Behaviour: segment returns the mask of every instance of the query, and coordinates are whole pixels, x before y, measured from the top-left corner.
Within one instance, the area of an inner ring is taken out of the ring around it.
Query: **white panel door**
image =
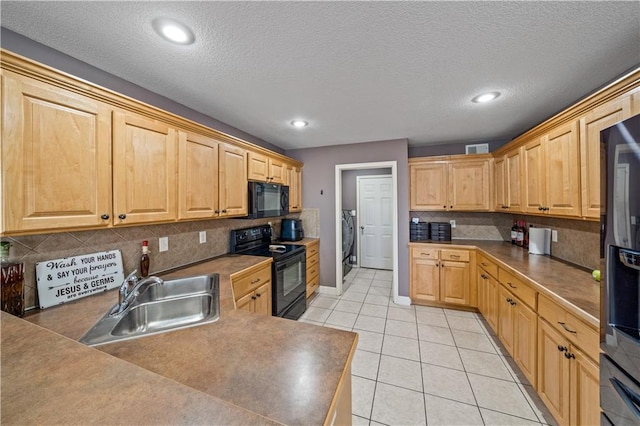
[[[358,199],[360,217],[358,227],[360,238],[360,253],[361,259],[360,266],[364,268],[371,268],[393,270],[393,264],[393,208],[392,203],[393,197],[392,176],[358,176]]]

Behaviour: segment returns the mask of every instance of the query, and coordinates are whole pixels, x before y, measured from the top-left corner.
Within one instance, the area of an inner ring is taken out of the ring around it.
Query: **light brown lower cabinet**
[[[494,278],[482,268],[478,267],[478,277],[477,281],[478,291],[478,307],[481,313],[494,332],[498,333],[498,308],[499,298],[498,289],[499,285],[495,278]]]
[[[256,313],[267,315],[271,315],[272,311],[271,270],[271,266],[269,263],[244,270],[237,274],[232,275],[231,280],[234,299],[236,309]]]
[[[599,378],[599,370],[597,364],[588,357],[578,348],[565,339],[556,329],[543,319],[539,317],[538,354],[538,386],[537,391],[544,403],[560,425],[595,425],[600,424]]]
[[[498,295],[498,316],[499,320],[498,329],[498,335],[501,341],[516,363],[534,388],[536,387],[536,351],[537,329],[537,316],[535,312],[509,291],[503,286],[499,284]]]
[[[418,245],[411,248],[410,272],[410,295],[413,303],[424,304],[447,304],[465,306],[477,306],[477,284],[475,279],[471,279],[472,275],[471,271],[475,269],[475,250],[441,249],[425,246],[423,247]]]

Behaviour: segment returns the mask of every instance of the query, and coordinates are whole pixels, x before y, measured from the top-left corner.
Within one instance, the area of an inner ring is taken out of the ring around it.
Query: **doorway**
[[[335,246],[336,295],[341,295],[343,291],[342,244],[342,225],[343,211],[342,194],[343,190],[342,171],[388,168],[391,170],[390,179],[391,177],[391,236],[390,240],[392,271],[392,293],[394,302],[399,304],[398,289],[398,227],[397,220],[398,216],[397,195],[397,161],[386,161],[382,162],[341,164],[335,166],[335,238],[336,248]]]

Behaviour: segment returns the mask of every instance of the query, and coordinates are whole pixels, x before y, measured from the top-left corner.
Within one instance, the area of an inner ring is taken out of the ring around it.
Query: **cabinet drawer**
[[[469,262],[470,255],[469,251],[463,250],[451,250],[445,249],[440,251],[440,259],[443,260],[459,261],[464,262]]]
[[[545,319],[566,338],[572,343],[579,347],[590,357],[594,360],[599,360],[599,333],[567,310],[544,295],[540,295],[538,314]]]
[[[310,280],[308,278],[306,289],[307,293],[307,297],[308,297],[315,291],[316,291],[319,286],[319,275],[316,275],[315,277]]]
[[[315,263],[314,265],[310,266],[307,265],[306,273],[307,277],[307,281],[308,281],[318,276],[319,276],[319,263]]]
[[[306,266],[307,270],[311,268],[313,266],[318,264],[319,260],[319,254],[316,253],[316,254],[311,257],[310,258],[307,254]]]
[[[498,268],[497,264],[487,258],[487,257],[480,253],[477,254],[477,259],[478,265],[482,267],[484,270],[495,278],[499,277],[498,276]]]
[[[411,251],[412,253],[412,258],[433,259],[438,259],[438,249],[429,248],[425,247],[413,247]]]
[[[263,268],[250,275],[243,276],[237,279],[232,279],[235,300],[237,300],[264,284],[271,281],[271,267]]]
[[[308,259],[315,255],[319,253],[319,242],[315,242],[311,243],[306,246],[306,255],[307,259]]]
[[[531,286],[504,269],[499,268],[498,273],[498,279],[501,284],[525,303],[535,310],[536,310],[536,291]]]

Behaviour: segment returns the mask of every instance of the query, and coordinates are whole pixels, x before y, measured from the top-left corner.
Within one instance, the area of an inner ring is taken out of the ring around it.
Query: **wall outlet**
[[[456,228],[456,220],[450,220],[451,228]]]
[[[552,242],[558,242],[558,234],[557,230],[552,230]]]
[[[207,235],[206,231],[200,231],[199,234],[199,243],[201,244],[206,243],[207,237]]]
[[[168,242],[168,237],[163,237],[159,238],[159,252],[163,252],[168,251],[169,247]]]

